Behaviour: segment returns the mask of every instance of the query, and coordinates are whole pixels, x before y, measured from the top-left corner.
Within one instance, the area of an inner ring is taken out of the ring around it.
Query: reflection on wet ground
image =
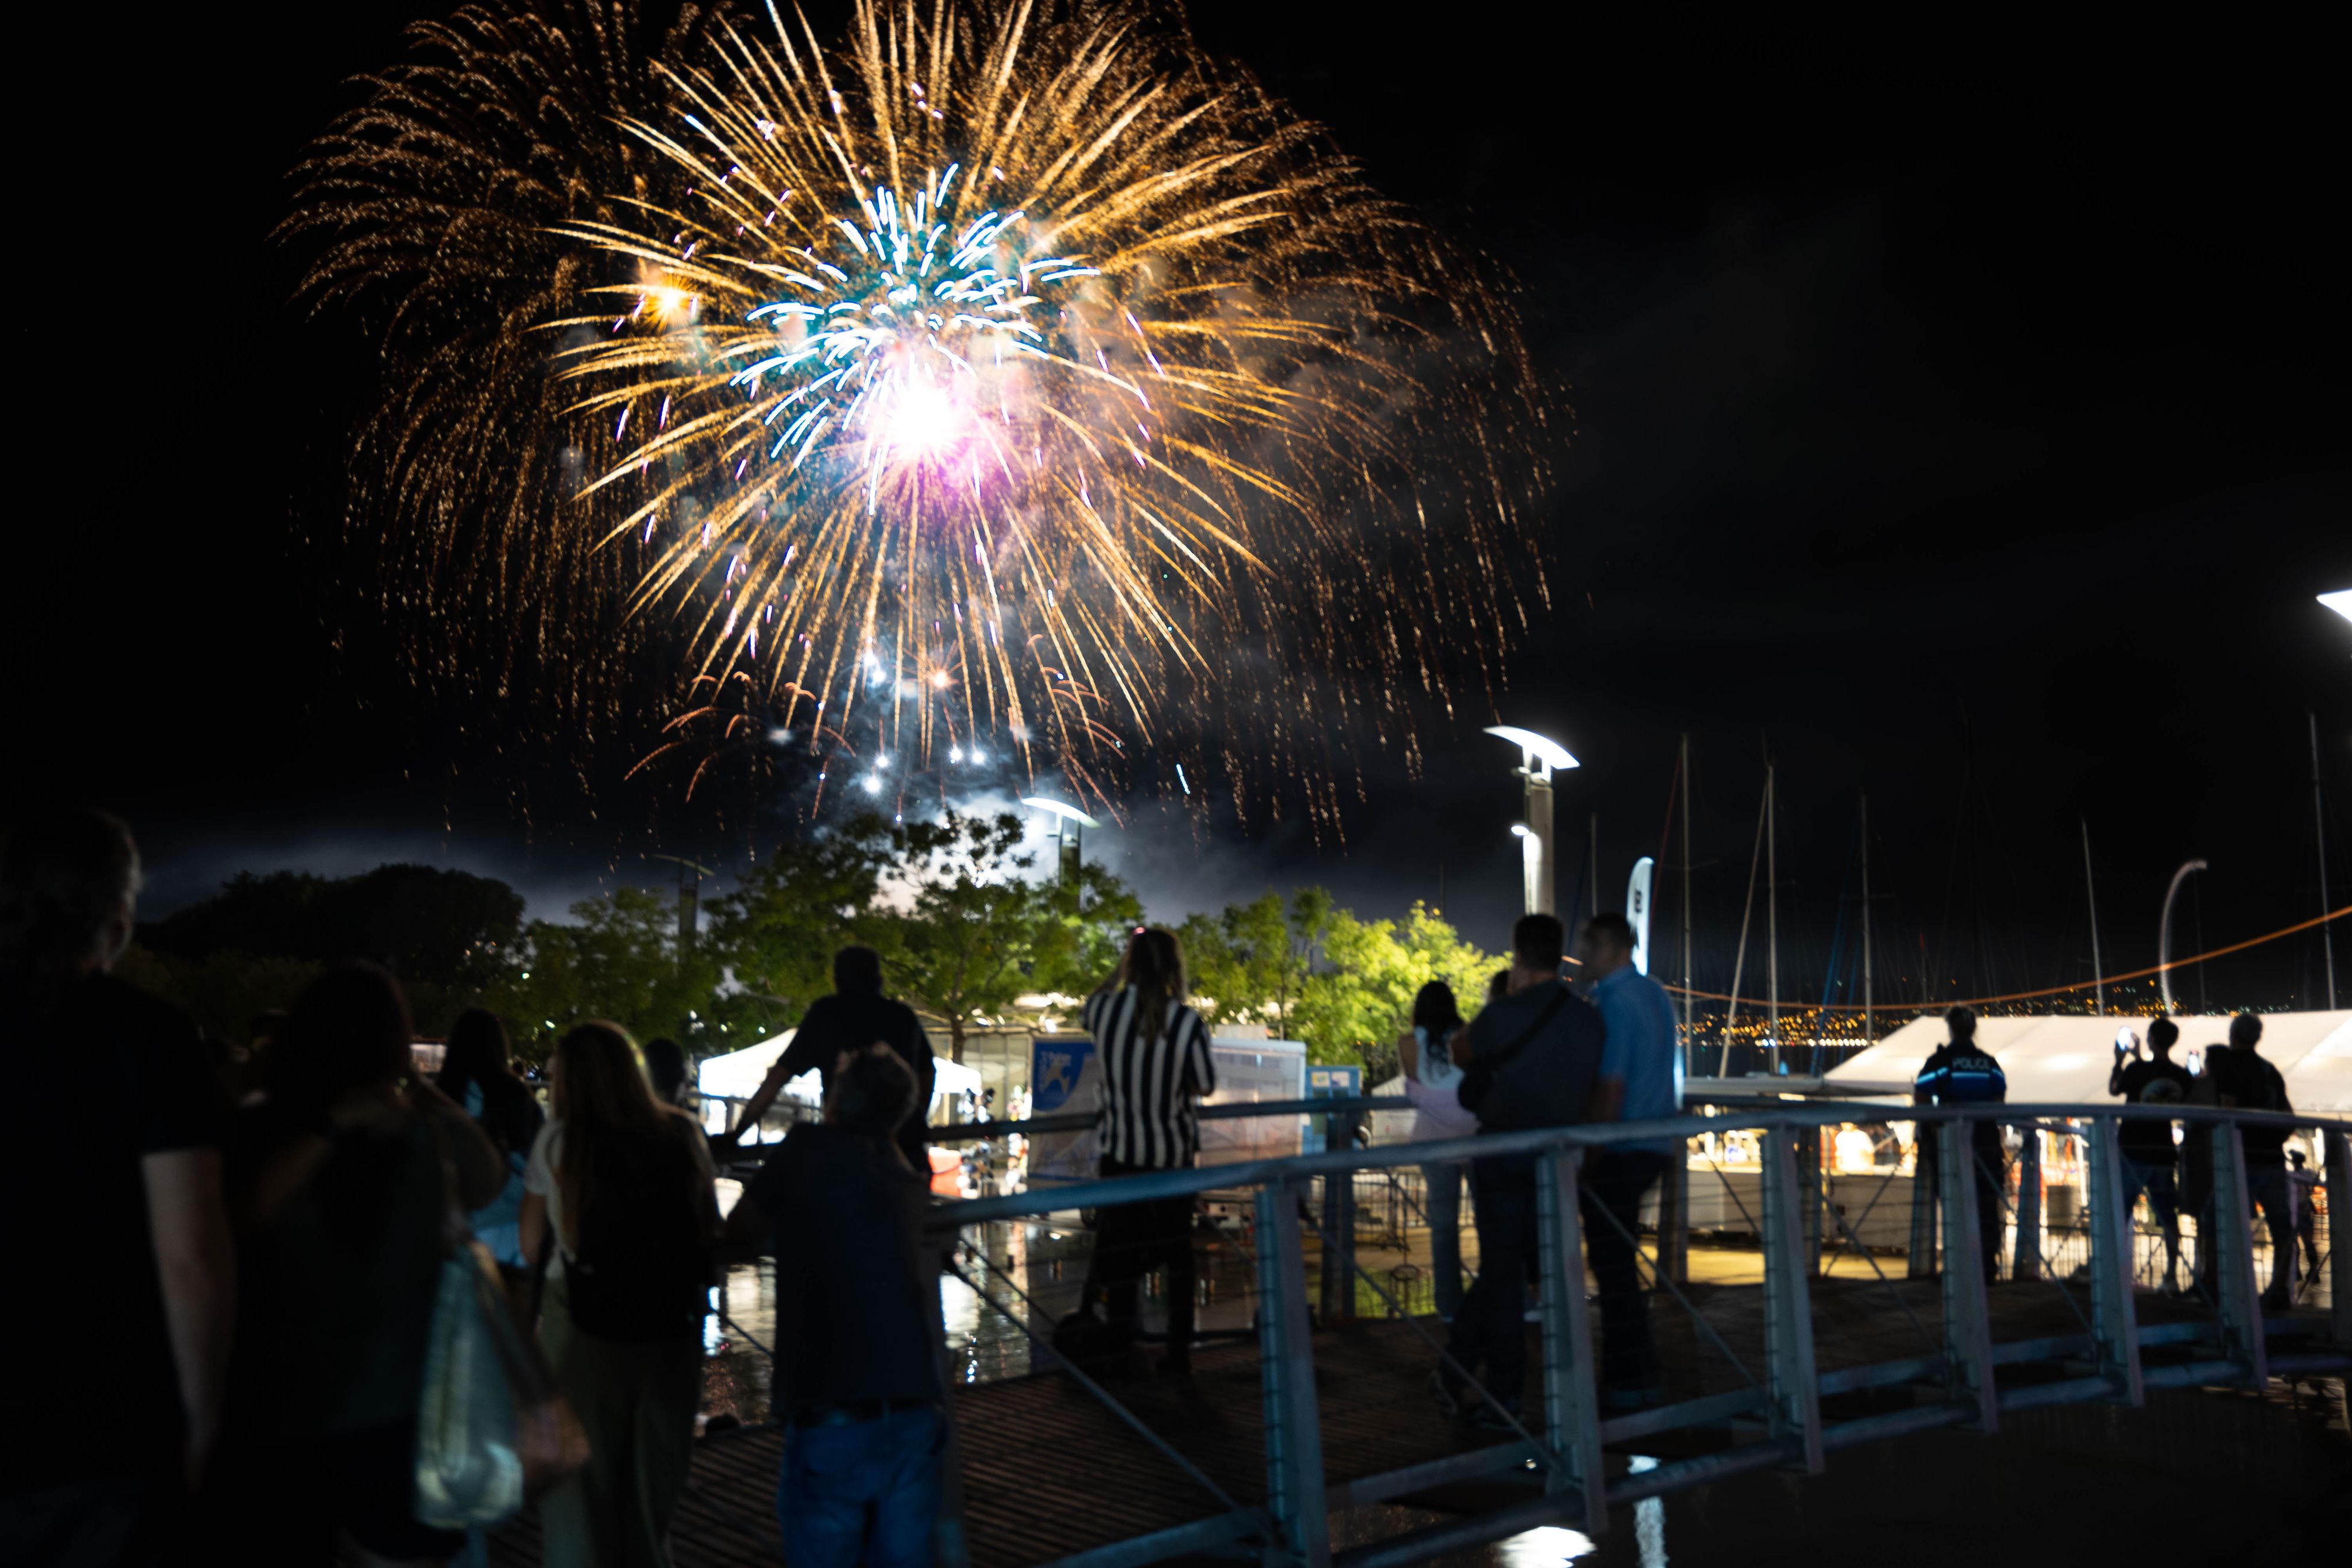
[[[2005,1416],[1998,1438],[1944,1429],[1832,1453],[1822,1476],[1756,1472],[1617,1509],[1605,1532],[1546,1528],[1436,1561],[1464,1565],[1639,1564],[1864,1563],[1980,1568],[2021,1558],[2066,1563],[2258,1564],[2337,1562],[2352,1534],[2352,1449],[2341,1379],[2276,1385],[2269,1396],[2192,1389],[2150,1394],[2147,1408],[2069,1405]],[[1023,1376],[1033,1368],[1031,1338],[1076,1306],[1093,1238],[1070,1217],[1066,1225],[991,1226],[971,1233],[958,1262],[971,1281],[942,1275],[942,1316],[953,1363],[969,1384]],[[706,1413],[753,1424],[767,1417],[776,1264],[731,1269],[722,1318],[712,1319]],[[1334,1545],[1342,1549],[1526,1499],[1525,1490],[1459,1486],[1333,1517]],[[1370,1319],[1432,1309],[1426,1234],[1409,1228],[1385,1245],[1360,1236],[1358,1260],[1380,1284],[1358,1281],[1356,1312]],[[1200,1239],[1203,1333],[1247,1334],[1253,1316],[1253,1265],[1247,1232],[1232,1223]],[[1760,1276],[1760,1258],[1751,1246],[1695,1247],[1692,1276],[1731,1285]],[[1628,1471],[1675,1455],[1618,1452]],[[1146,1329],[1161,1321],[1161,1303],[1147,1291]]]
[[[956,1257],[963,1276],[941,1274],[942,1319],[951,1360],[967,1384],[1025,1375],[1033,1368],[1033,1333],[1042,1337],[1078,1305],[1094,1235],[1072,1214],[1047,1224],[995,1224],[970,1228]],[[767,1416],[776,1261],[731,1267],[724,1295],[725,1316],[709,1319],[705,1414],[754,1424]],[[1428,1231],[1411,1215],[1386,1228],[1386,1234],[1359,1233],[1352,1308],[1361,1318],[1425,1317],[1435,1307]],[[1197,1313],[1200,1333],[1209,1338],[1248,1334],[1255,1318],[1254,1256],[1244,1205],[1215,1202],[1195,1242],[1200,1288]],[[1692,1246],[1685,1254],[1689,1277],[1696,1284],[1759,1284],[1763,1275],[1762,1251],[1748,1239],[1735,1238],[1722,1243]],[[1824,1278],[1856,1280],[1904,1273],[1901,1259],[1866,1256],[1850,1249],[1824,1255]],[[1165,1314],[1156,1273],[1146,1280],[1142,1317],[1148,1341]],[[2065,1238],[2054,1238],[2044,1260],[2045,1279],[2071,1274]],[[2302,1303],[2324,1307],[2328,1300],[2325,1276],[2305,1282]],[[1307,1261],[1310,1291],[1318,1290],[1320,1248],[1310,1235]],[[1465,1224],[1462,1261],[1474,1271],[1478,1259],[1475,1236]],[[2154,1246],[2150,1281],[2161,1270],[2161,1244],[2142,1237],[2143,1249]],[[2258,1247],[2258,1279],[2268,1259]]]

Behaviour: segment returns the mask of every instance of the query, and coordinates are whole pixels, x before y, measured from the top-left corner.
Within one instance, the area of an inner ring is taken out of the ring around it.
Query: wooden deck
[[[955,1390],[971,1562],[982,1568],[1045,1562],[1222,1514],[1226,1507],[1069,1377],[1048,1372]],[[1332,1487],[1499,1441],[1440,1416],[1427,1386],[1435,1355],[1412,1322],[1386,1319],[1319,1330],[1314,1337],[1327,1484]],[[1130,1410],[1244,1507],[1264,1503],[1265,1482],[1258,1356],[1253,1342],[1227,1342],[1197,1351],[1190,1378],[1141,1378],[1111,1385]],[[689,1490],[673,1531],[672,1554],[679,1568],[723,1568],[782,1561],[773,1502],[782,1433],[760,1427],[715,1434],[698,1443]],[[1654,1303],[1654,1322],[1673,1401],[1738,1391],[1764,1377],[1763,1296],[1754,1286],[1696,1284],[1682,1287],[1711,1333],[1670,1298]],[[1812,1291],[1817,1354],[1821,1372],[1935,1354],[1940,1345],[1940,1303],[1936,1281],[1822,1280]],[[1996,1285],[1989,1294],[1996,1343],[2012,1345],[2082,1333],[2088,1307],[2078,1290],[2046,1282]],[[1689,1429],[1632,1445],[1647,1454],[1693,1455],[1736,1440],[1729,1427]],[[1824,1420],[1874,1412],[1932,1395],[1898,1388],[1824,1398]],[[525,1517],[493,1540],[493,1561],[515,1568],[539,1562],[537,1520]],[[2136,1301],[2143,1329],[2199,1323],[2209,1315],[2198,1305],[2141,1292]],[[2064,1375],[2048,1357],[2003,1366],[2004,1386]],[[2150,1368],[2197,1354],[2185,1338],[2148,1351]],[[1530,1343],[1530,1400],[1538,1361]]]

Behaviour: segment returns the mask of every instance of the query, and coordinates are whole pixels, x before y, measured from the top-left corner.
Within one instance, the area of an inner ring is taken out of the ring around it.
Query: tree
[[[1143,918],[1140,900],[1126,883],[1102,866],[1081,863],[1075,883],[1052,883],[1044,889],[1050,910],[1037,935],[1031,977],[1034,992],[1084,997],[1112,976],[1123,956],[1129,935]]]
[[[713,1001],[714,1011],[730,1034],[748,1040],[772,1033],[797,1021],[814,999],[831,991],[831,959],[837,948],[856,943],[886,947],[890,940],[889,921],[877,907],[883,874],[898,862],[899,851],[887,822],[869,812],[835,831],[821,832],[781,846],[771,859],[747,875],[735,892],[712,901],[706,947],[731,981]]]
[[[1286,909],[1279,894],[1270,891],[1247,904],[1229,905],[1218,915],[1194,915],[1178,930],[1186,953],[1195,1006],[1212,1021],[1264,1021],[1276,1038],[1293,1038],[1293,1016],[1335,909],[1328,893],[1319,888],[1298,889]]]
[[[1422,987],[1433,979],[1449,983],[1466,1016],[1483,1003],[1487,977],[1504,962],[1462,940],[1450,924],[1416,901],[1402,925],[1386,920],[1366,922],[1343,910],[1334,912],[1321,944],[1321,965],[1306,981],[1297,1012],[1298,1037],[1308,1043],[1312,1059],[1320,1061],[1362,1061],[1368,1082],[1381,1082],[1399,1071],[1394,1040],[1409,1024],[1413,999]]]
[[[209,1038],[241,1044],[251,1043],[251,1020],[261,1012],[288,1008],[303,987],[320,973],[324,966],[311,960],[236,951],[218,951],[198,959],[155,952],[135,943],[117,960],[116,975],[188,1013]]]
[[[1009,1013],[1022,994],[1091,988],[1116,960],[1109,932],[1112,922],[1133,921],[1139,907],[1130,892],[1100,867],[1083,872],[1075,885],[1031,882],[1035,856],[1022,852],[1023,825],[1010,813],[982,820],[950,812],[942,822],[908,824],[896,834],[911,898],[886,959],[904,995],[947,1024],[952,1061],[962,1061],[965,1038],[974,1024]]]
[[[676,902],[669,894],[652,889],[621,887],[606,897],[581,901],[571,906],[573,925],[534,920],[525,932],[526,956],[512,978],[488,999],[507,1019],[516,1052],[527,1060],[542,1060],[561,1032],[583,1019],[605,1018],[620,1024],[640,1040],[664,1035],[678,1038],[691,1051],[710,1049],[711,1039],[727,1034],[724,1019],[711,1027],[719,974],[718,962],[707,946],[684,955],[678,952]]]
[[[1417,902],[1403,922],[1360,920],[1318,887],[1297,891],[1287,907],[1275,893],[1213,915],[1192,915],[1182,927],[1196,1006],[1215,1021],[1265,1021],[1277,1037],[1300,1040],[1315,1063],[1361,1063],[1373,1082],[1397,1071],[1393,1040],[1409,1021],[1413,997],[1431,979],[1446,979],[1469,1012],[1483,999],[1486,975],[1501,962],[1462,940],[1449,924]]]
[[[481,992],[498,987],[515,969],[524,906],[521,895],[503,882],[454,870],[391,862],[357,876],[331,878],[284,871],[261,876],[240,873],[218,894],[141,927],[142,944],[161,957],[205,962],[228,953],[319,965],[356,957],[380,962],[401,979],[420,1031],[436,1035]]]

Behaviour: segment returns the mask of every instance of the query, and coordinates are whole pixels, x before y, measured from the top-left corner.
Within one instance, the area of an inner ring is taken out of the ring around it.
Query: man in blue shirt
[[[2006,1102],[2006,1078],[1997,1061],[1975,1042],[1976,1014],[1967,1006],[1955,1006],[1947,1012],[1948,1042],[1929,1055],[1915,1080],[1915,1103],[1950,1106],[1991,1106]],[[1972,1122],[1972,1151],[1979,1192],[1979,1237],[1987,1284],[1995,1281],[2004,1228],[2005,1158],[2000,1121],[1990,1115]],[[1937,1178],[1939,1124],[1924,1120],[1919,1125],[1915,1181],[1927,1180],[1932,1192]]]
[[[1586,1173],[1580,1199],[1591,1263],[1598,1283],[1603,1340],[1602,1375],[1604,1403],[1612,1410],[1631,1410],[1658,1396],[1660,1381],[1637,1260],[1636,1227],[1643,1197],[1682,1150],[1681,1139],[1668,1135],[1604,1147]],[[1600,1071],[1588,1116],[1590,1122],[1660,1120],[1680,1114],[1683,1071],[1673,1005],[1661,986],[1638,970],[1633,960],[1636,939],[1623,915],[1599,915],[1584,927],[1580,947],[1583,975],[1606,1030]]]

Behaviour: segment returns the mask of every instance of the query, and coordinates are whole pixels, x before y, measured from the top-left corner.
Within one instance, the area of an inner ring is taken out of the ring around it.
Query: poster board
[[[1211,1052],[1218,1087],[1203,1104],[1276,1102],[1304,1098],[1305,1048],[1302,1042],[1264,1040],[1224,1040],[1213,1038]],[[1031,1113],[1038,1117],[1094,1113],[1101,1106],[1100,1068],[1092,1037],[1080,1033],[1039,1034],[1033,1040]],[[1300,1152],[1300,1119],[1295,1116],[1202,1121],[1201,1164],[1207,1166],[1295,1155]],[[1029,1140],[1027,1181],[1031,1188],[1094,1179],[1100,1153],[1098,1133],[1091,1126],[1079,1131],[1039,1134]]]

